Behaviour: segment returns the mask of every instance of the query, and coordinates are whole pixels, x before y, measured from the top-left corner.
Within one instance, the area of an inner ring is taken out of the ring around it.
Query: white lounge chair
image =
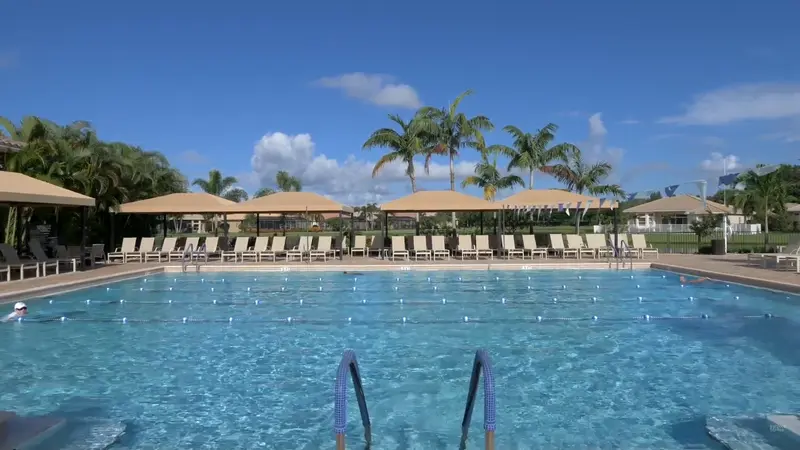
[[[174,258],[181,261],[190,249],[192,254],[188,256],[194,257],[194,252],[198,252],[199,242],[199,237],[189,237],[185,239],[184,246],[180,248],[175,249],[167,255],[170,262]]]
[[[24,274],[26,270],[35,270],[37,279],[40,275],[40,267],[38,262],[31,260],[21,260],[16,251],[10,245],[4,244],[0,244],[0,253],[5,261],[5,265],[9,267],[10,270],[18,270],[20,274],[20,280],[24,280]],[[10,280],[10,271],[7,278]]]
[[[221,253],[219,247],[219,237],[214,236],[212,237],[207,237],[202,245],[198,251],[197,256],[203,258],[205,262],[206,262],[213,257],[220,257]]]
[[[654,254],[657,260],[659,253],[658,249],[654,248],[650,245],[647,244],[645,234],[631,234],[631,249],[638,253],[639,258],[644,258],[646,254]]]
[[[229,258],[233,258],[233,262],[237,262],[243,253],[248,250],[249,237],[240,236],[235,238],[235,241],[233,250],[228,250],[222,251],[221,256],[221,261],[224,262]]]
[[[548,252],[546,248],[538,247],[535,236],[530,234],[522,235],[523,245],[523,252],[528,254],[532,260],[537,255],[547,260]]]
[[[610,255],[613,255],[613,247],[608,246],[605,235],[601,234],[591,233],[593,234],[586,234],[585,236],[587,248],[594,250],[597,257],[602,257]]]
[[[517,249],[515,246],[514,235],[503,235],[502,238],[503,247],[502,252],[506,257],[506,259],[510,259],[512,256],[517,255],[524,260],[524,253],[525,253],[523,249]]]
[[[140,262],[146,262],[151,259],[155,259],[160,262],[161,258],[161,254],[160,250],[155,249],[155,237],[142,237],[138,250]]]
[[[175,252],[175,248],[177,243],[177,237],[166,237],[163,241],[161,247],[156,249],[153,253],[157,253],[157,258],[160,263],[163,258],[169,260],[171,253]]]
[[[557,255],[561,255],[562,258],[566,258],[568,255],[572,255],[576,258],[578,258],[578,249],[566,248],[564,243],[562,234],[549,234],[550,242],[550,250],[554,252]]]
[[[328,256],[335,256],[335,250],[331,249],[332,243],[332,236],[318,236],[317,249],[310,249],[308,253],[309,257],[309,261],[316,258],[322,258],[326,263]]]
[[[401,257],[407,260],[409,259],[409,253],[405,245],[405,236],[391,236],[391,258],[393,262],[397,257]]]
[[[451,252],[446,248],[444,236],[431,236],[432,246],[432,255],[434,260],[438,257],[449,260],[451,257]]]
[[[141,253],[137,252],[136,247],[136,237],[123,237],[122,246],[107,254],[109,263],[118,258],[123,263],[127,263],[128,259],[132,257],[141,261]]]
[[[60,265],[71,265],[73,272],[77,271],[78,260],[74,258],[67,258],[63,259],[59,258],[51,258],[47,256],[39,240],[34,239],[29,242],[29,248],[35,259],[42,267],[42,276],[47,276],[47,267],[55,267],[55,274],[60,274]]]
[[[272,240],[271,247],[267,250],[260,252],[259,257],[259,262],[267,258],[271,258],[274,263],[276,260],[277,256],[282,255],[286,253],[285,244],[286,236],[275,236]]]
[[[584,243],[583,239],[580,235],[576,234],[566,234],[567,244],[568,248],[573,249],[577,249],[579,258],[583,258],[584,255],[587,255],[594,259],[596,256],[596,251],[590,248]]]
[[[456,252],[461,256],[461,260],[464,260],[465,256],[469,257],[474,256],[477,260],[478,256],[478,253],[475,247],[472,243],[472,236],[468,235],[458,235],[458,243]]]
[[[495,252],[490,246],[489,241],[488,235],[475,235],[475,249],[477,253],[476,258],[480,258],[480,256],[487,256],[491,259],[493,259]]]
[[[421,257],[424,259],[432,259],[432,254],[431,250],[427,246],[427,240],[426,236],[413,236],[413,247],[412,251],[416,262]]]
[[[354,257],[356,253],[360,253],[362,256],[366,256],[368,248],[367,243],[367,239],[366,241],[367,236],[363,235],[356,235],[354,239],[353,246],[350,250],[350,255]]]
[[[260,236],[256,238],[254,245],[241,254],[241,258],[243,262],[246,259],[250,259],[256,262],[260,261],[260,255],[267,251],[269,243],[269,236]]]
[[[298,258],[301,263],[304,256],[308,253],[311,248],[312,240],[311,236],[300,236],[299,240],[298,245],[294,247],[286,252],[286,262],[291,261],[295,258]]]
[[[384,240],[382,235],[378,235],[376,236],[372,236],[369,245],[367,252],[367,256],[374,254],[377,256],[381,256],[385,250],[383,243]]]

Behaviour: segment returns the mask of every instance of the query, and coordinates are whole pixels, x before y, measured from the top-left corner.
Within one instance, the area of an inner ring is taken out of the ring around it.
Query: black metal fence
[[[687,232],[666,232],[644,233],[648,244],[658,249],[663,253],[679,253],[683,254],[702,253],[711,253],[712,240],[724,240],[723,231],[717,231],[700,239],[695,233]],[[728,253],[776,252],[792,243],[800,243],[800,233],[773,232],[775,233],[762,233],[752,234],[736,233],[728,236]]]

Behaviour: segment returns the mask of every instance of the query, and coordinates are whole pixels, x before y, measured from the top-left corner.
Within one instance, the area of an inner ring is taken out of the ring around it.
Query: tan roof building
[[[206,193],[198,192],[191,192],[187,193],[175,193],[143,200],[123,204],[118,207],[116,212],[120,213],[137,214],[167,214],[171,215],[194,214],[221,214],[226,213],[229,206],[237,204],[235,202]]]
[[[501,206],[483,199],[465,194],[460,192],[447,190],[448,191],[419,191],[413,194],[388,202],[381,205],[381,211],[388,212],[454,212],[477,211],[495,211],[501,208]]]
[[[629,208],[623,211],[623,213],[642,214],[676,214],[695,215],[718,214],[734,214],[733,208],[725,206],[707,199],[704,207],[702,198],[691,195],[679,195],[672,197],[666,197]]]
[[[234,204],[229,207],[228,211],[236,213],[337,213],[341,212],[349,214],[353,213],[353,208],[342,204],[321,195],[311,192],[277,192],[272,194],[252,199],[248,201]]]

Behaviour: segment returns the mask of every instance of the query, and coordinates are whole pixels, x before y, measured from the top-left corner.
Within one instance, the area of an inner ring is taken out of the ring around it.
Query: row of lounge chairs
[[[145,236],[136,247],[137,238],[125,237],[121,247],[108,254],[108,262],[119,261],[125,263],[132,261],[140,262],[181,260],[189,258],[206,262],[215,258],[223,262],[251,262],[274,261],[284,257],[286,261],[321,260],[326,261],[344,252],[354,256],[381,256],[392,259],[432,260],[459,257],[463,259],[504,257],[508,259],[518,257],[522,259],[553,256],[564,258],[600,258],[614,253],[609,241],[603,234],[587,234],[585,242],[582,236],[575,234],[549,234],[549,247],[539,247],[533,234],[521,235],[521,247],[517,247],[514,235],[503,235],[500,248],[491,248],[488,235],[472,235],[459,235],[455,249],[447,249],[445,236],[430,236],[430,247],[426,236],[412,236],[412,248],[407,248],[405,236],[392,236],[390,247],[384,247],[380,238],[374,237],[368,243],[368,236],[362,235],[355,236],[352,247],[345,241],[340,248],[334,248],[332,236],[319,236],[314,247],[312,236],[300,236],[297,245],[288,248],[286,236],[257,237],[253,246],[249,246],[250,237],[237,237],[231,250],[220,250],[220,237],[208,237],[201,246],[198,237],[187,237],[183,247],[178,247],[176,237],[165,238],[161,248],[155,248],[155,238]],[[649,253],[658,256],[658,250],[647,246],[644,235],[631,235],[631,242],[622,248],[627,256],[642,258]],[[621,240],[628,241],[627,235],[620,235]]]
[[[0,255],[3,260],[0,264],[0,274],[5,274],[6,281],[11,281],[13,273],[18,273],[20,281],[25,279],[26,273],[33,272],[36,277],[45,276],[49,274],[60,274],[64,267],[74,272],[84,263],[104,258],[103,251],[103,244],[96,244],[90,247],[88,255],[83,259],[80,254],[80,247],[69,247],[61,245],[56,246],[56,257],[49,257],[42,246],[41,242],[37,240],[31,240],[28,244],[28,248],[32,257],[28,258],[22,258],[12,246],[5,244],[0,244]]]

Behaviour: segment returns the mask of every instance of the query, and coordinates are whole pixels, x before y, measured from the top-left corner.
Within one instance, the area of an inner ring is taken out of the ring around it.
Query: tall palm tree
[[[781,176],[782,166],[779,170],[760,176],[754,171],[749,171],[739,176],[738,181],[744,185],[744,189],[733,191],[733,203],[736,208],[741,210],[744,214],[749,215],[756,213],[764,215],[764,232],[769,234],[769,216],[775,212],[780,212],[785,209],[785,204],[791,200],[788,194],[788,188],[796,183],[790,181],[788,182]],[[757,168],[765,166],[760,164]]]
[[[381,147],[389,149],[388,153],[384,154],[376,163],[372,172],[372,178],[376,177],[387,164],[397,161],[404,163],[406,167],[406,175],[410,178],[412,193],[417,192],[416,178],[414,160],[418,156],[425,156],[425,170],[428,171],[432,152],[426,152],[424,137],[418,120],[413,119],[407,122],[395,114],[389,114],[389,119],[400,127],[400,131],[390,128],[383,128],[373,132],[361,148],[365,150]]]
[[[487,117],[480,115],[469,118],[462,112],[457,111],[461,103],[467,96],[472,95],[473,90],[467,90],[461,94],[447,107],[438,109],[433,107],[421,107],[415,119],[427,137],[428,143],[436,147],[435,153],[447,155],[449,160],[450,176],[450,189],[455,192],[455,161],[462,148],[472,148],[478,150],[486,148],[483,131],[493,131],[494,125]]]
[[[572,151],[557,164],[552,166],[551,172],[554,177],[565,185],[568,191],[580,194],[621,196],[625,193],[618,184],[605,184],[604,182],[613,170],[612,166],[606,162],[589,163],[583,160],[581,150],[573,146]],[[580,232],[580,214],[576,213],[576,233]]]
[[[509,174],[505,175],[501,174],[497,167],[497,159],[495,154],[494,160],[490,162],[487,154],[484,154],[481,161],[475,165],[475,174],[467,177],[463,180],[461,185],[463,189],[469,186],[475,186],[483,189],[484,198],[489,201],[494,201],[498,192],[505,189],[511,189],[518,185],[524,187],[525,184],[521,177],[513,174]]]
[[[206,193],[227,199],[236,202],[238,202],[249,199],[247,192],[240,188],[236,187],[238,179],[232,176],[223,177],[222,173],[218,169],[209,170],[208,179],[196,178],[191,185],[197,186]]]
[[[550,146],[555,137],[558,126],[552,122],[533,133],[526,133],[517,127],[510,125],[502,129],[513,137],[513,142],[511,147],[500,145],[491,146],[510,159],[507,171],[516,168],[528,171],[528,189],[534,189],[534,172],[552,173],[552,161],[565,159],[567,155],[574,152],[577,147],[568,143],[562,143]]]

